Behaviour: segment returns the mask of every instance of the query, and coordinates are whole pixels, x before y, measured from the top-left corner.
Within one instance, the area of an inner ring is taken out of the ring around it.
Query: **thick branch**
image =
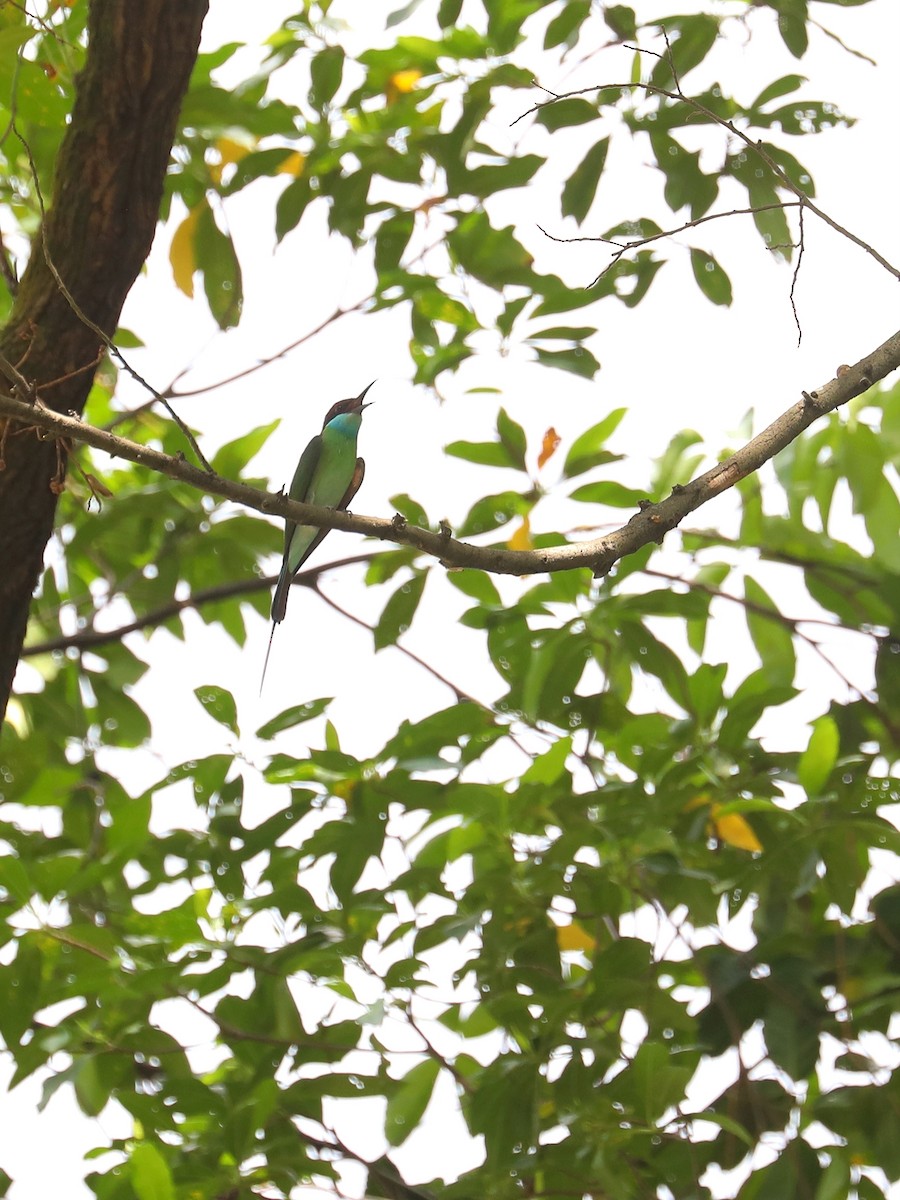
[[[18,287],[11,319],[0,335],[0,352],[8,364],[18,364],[38,390],[45,386],[46,403],[59,412],[81,413],[92,382],[94,369],[101,338],[76,313],[59,286],[50,263],[83,314],[108,336],[114,334],[123,302],[151,247],[180,105],[195,61],[208,0],[141,0],[91,0],[87,62],[78,80],[74,109],[58,156],[49,207],[42,230],[35,237],[29,264]],[[0,713],[5,706],[25,632],[31,596],[42,567],[44,546],[53,529],[57,482],[65,468],[66,444],[23,435],[5,441],[0,489]],[[50,181],[42,180],[43,191],[50,195]]]
[[[238,482],[212,476],[184,461],[14,397],[0,397],[0,414],[134,462],[210,494],[256,510],[320,528],[337,529],[414,547],[450,567],[468,567],[499,574],[523,575],[587,567],[597,576],[606,575],[616,562],[651,542],[658,542],[690,513],[759,469],[817,419],[847,402],[900,366],[900,332],[896,333],[869,355],[852,367],[840,367],[840,374],[815,391],[807,393],[742,449],[685,485],[677,485],[669,496],[654,505],[648,501],[623,527],[601,538],[564,546],[527,551],[477,546],[456,540],[447,534],[410,526],[399,516],[392,520],[360,516],[296,502],[282,494],[267,493]]]

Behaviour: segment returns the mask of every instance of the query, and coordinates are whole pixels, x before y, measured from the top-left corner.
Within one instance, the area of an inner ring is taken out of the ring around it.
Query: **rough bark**
[[[178,114],[196,57],[208,0],[92,0],[89,21],[89,51],[77,85],[72,118],[59,153],[44,238],[37,234],[10,321],[0,335],[0,350],[41,393],[42,401],[58,411],[82,413],[95,370],[84,370],[97,356],[101,340],[80,318],[60,289],[48,265],[47,255],[82,312],[111,337],[116,329],[123,302],[151,248]],[[0,470],[0,712],[5,711],[26,628],[31,597],[41,571],[45,546],[52,532],[57,498],[50,486],[58,472],[62,444],[24,432],[5,441],[5,469]],[[71,376],[42,391],[42,385]]]

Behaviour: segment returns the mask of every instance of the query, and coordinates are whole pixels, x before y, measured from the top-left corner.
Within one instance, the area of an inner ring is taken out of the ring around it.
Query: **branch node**
[[[391,520],[391,527],[397,532],[402,532],[407,528],[408,522],[406,517],[399,513],[395,513]]]
[[[446,518],[442,518],[439,523],[439,530],[441,538],[447,543],[452,537],[452,529]]]

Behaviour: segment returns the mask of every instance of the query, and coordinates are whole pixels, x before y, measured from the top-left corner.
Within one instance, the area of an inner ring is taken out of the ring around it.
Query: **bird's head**
[[[365,396],[376,381],[372,381],[357,397],[341,400],[334,404],[328,412],[323,423],[323,429],[337,416],[342,415],[359,414],[373,402],[364,402]]]

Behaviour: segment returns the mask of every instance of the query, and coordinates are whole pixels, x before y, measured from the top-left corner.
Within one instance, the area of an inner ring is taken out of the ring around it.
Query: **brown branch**
[[[186,610],[199,610],[206,605],[267,590],[277,581],[277,574],[231,582],[200,590],[181,600],[175,600],[151,610],[130,622],[110,630],[85,629],[71,635],[64,635],[24,646],[21,658],[29,658],[44,654],[71,649],[86,651],[121,641],[128,634],[157,627]],[[369,562],[373,555],[363,554],[332,561],[300,572],[293,580],[294,585],[306,587],[318,591],[314,582],[325,572],[349,565]]]
[[[738,451],[685,485],[676,485],[669,496],[657,503],[643,502],[638,513],[623,526],[602,538],[560,547],[523,551],[490,546],[478,546],[453,539],[447,531],[436,532],[411,526],[398,514],[392,520],[360,516],[296,502],[284,495],[264,492],[245,484],[209,475],[187,462],[82,423],[37,404],[30,405],[17,398],[0,396],[0,413],[139,464],[207,493],[259,511],[316,527],[356,533],[411,546],[435,558],[448,567],[473,568],[499,574],[525,575],[588,567],[596,577],[606,575],[616,562],[652,542],[659,542],[690,513],[755,472],[820,417],[840,407],[900,366],[900,331],[859,362],[802,398]]]

